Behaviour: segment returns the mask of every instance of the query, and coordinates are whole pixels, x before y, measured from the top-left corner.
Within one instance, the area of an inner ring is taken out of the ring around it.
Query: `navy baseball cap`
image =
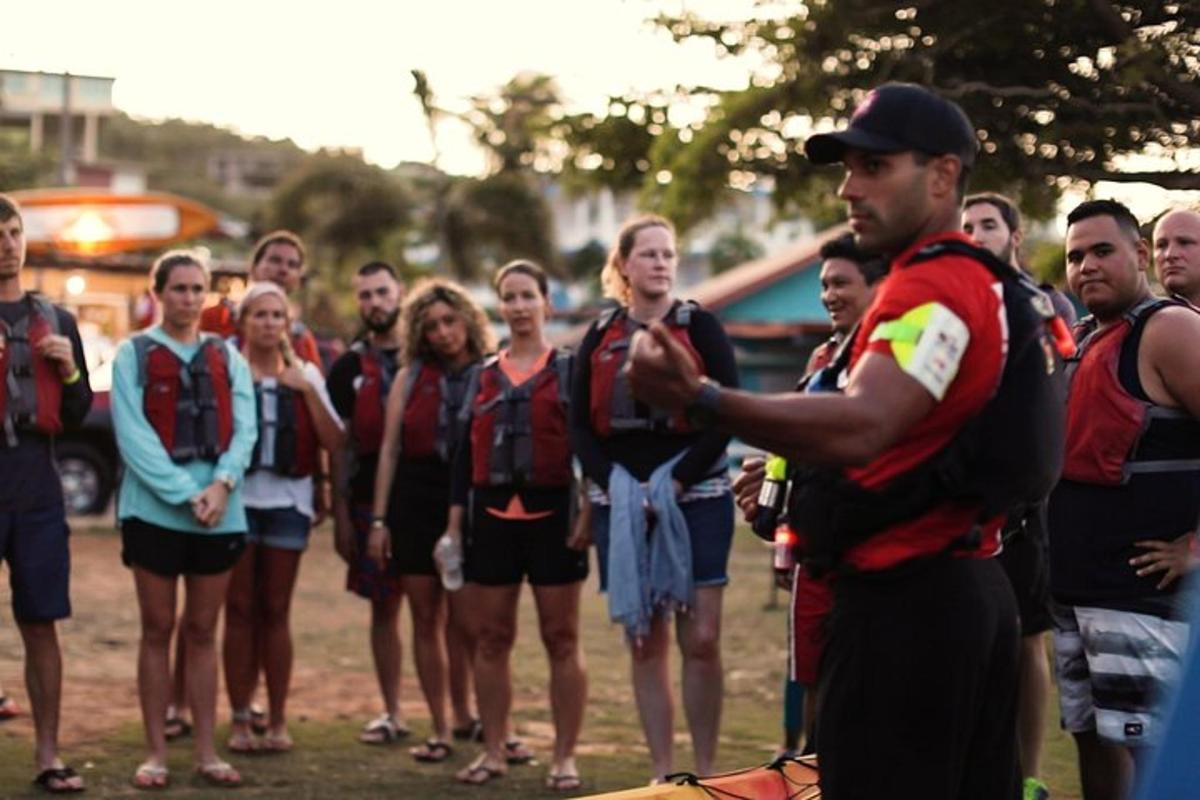
[[[967,168],[973,165],[978,151],[978,142],[973,126],[963,110],[956,104],[919,85],[907,83],[886,83],[872,90],[856,108],[845,130],[811,136],[805,143],[805,152],[809,160],[817,164],[828,164],[842,161],[845,151],[850,148],[879,153],[918,151],[931,155],[956,154]]]

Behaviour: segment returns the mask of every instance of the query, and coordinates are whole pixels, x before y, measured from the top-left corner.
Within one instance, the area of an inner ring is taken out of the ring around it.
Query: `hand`
[[[221,522],[226,510],[230,491],[222,481],[214,481],[199,494],[192,498],[191,503],[194,517],[201,525],[212,528]]]
[[[293,366],[288,366],[279,373],[276,378],[279,384],[295,391],[304,392],[312,391],[312,385],[299,367]]]
[[[1135,542],[1135,546],[1145,548],[1148,552],[1130,559],[1129,564],[1136,568],[1136,573],[1140,578],[1160,572],[1165,572],[1155,589],[1164,589],[1177,579],[1196,567],[1197,560],[1192,554],[1192,541],[1197,534],[1189,532],[1172,541],[1150,540]]]
[[[732,486],[738,506],[741,510],[745,521],[752,522],[757,515],[758,507],[758,497],[765,478],[765,459],[760,457],[744,460],[741,471],[735,479]]]
[[[373,525],[369,531],[367,542],[367,555],[381,570],[385,570],[391,558],[391,538],[389,529],[385,526]]]
[[[45,336],[38,342],[37,349],[42,357],[56,363],[61,378],[65,380],[73,375],[77,368],[70,340],[66,336],[50,334]]]
[[[348,566],[353,564],[357,559],[357,544],[354,526],[349,510],[341,503],[334,511],[333,515],[334,527],[334,546],[337,553]]]
[[[571,530],[565,545],[570,549],[581,552],[587,550],[593,541],[592,530],[593,508],[585,493],[580,499],[579,507]]]
[[[698,396],[701,386],[701,377],[692,356],[661,322],[654,322],[647,330],[635,332],[631,342],[629,360],[626,368],[632,390],[636,398],[656,408],[671,412],[680,412]]]
[[[329,515],[330,510],[333,506],[331,484],[327,477],[314,477],[313,488],[313,505],[314,515],[311,525],[315,527],[321,524]]]

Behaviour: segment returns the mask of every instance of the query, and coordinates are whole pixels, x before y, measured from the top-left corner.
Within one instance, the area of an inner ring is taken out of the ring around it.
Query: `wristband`
[[[386,527],[386,521],[381,517],[373,517],[370,523],[370,529],[380,529]]]
[[[77,383],[81,377],[81,371],[77,366],[73,373],[69,376],[61,381],[63,385],[68,386]]]

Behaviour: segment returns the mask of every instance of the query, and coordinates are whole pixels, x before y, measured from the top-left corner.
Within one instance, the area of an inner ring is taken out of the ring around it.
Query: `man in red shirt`
[[[971,241],[958,230],[966,178],[978,150],[974,130],[960,107],[915,84],[886,84],[867,95],[844,131],[810,137],[805,151],[815,163],[843,163],[846,172],[839,194],[847,203],[855,240],[864,250],[889,254],[892,265],[852,344],[849,382],[844,393],[756,395],[723,388],[696,375],[665,331],[655,326],[634,344],[630,375],[638,397],[659,407],[686,410],[691,420],[716,426],[799,464],[832,465],[837,480],[869,493],[910,474],[949,445],[969,421],[978,416],[1000,386],[1006,341],[1000,285],[983,262],[953,249]],[[890,521],[854,540],[837,533],[828,541],[838,573],[830,634],[822,664],[817,732],[823,796],[832,800],[883,797],[1006,799],[1019,796],[1015,746],[1016,675],[1019,625],[1011,587],[994,560],[1002,514],[980,520],[982,505],[934,494],[926,507],[901,521]]]

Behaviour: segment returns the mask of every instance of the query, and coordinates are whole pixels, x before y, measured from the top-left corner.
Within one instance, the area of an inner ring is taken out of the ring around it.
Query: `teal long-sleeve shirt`
[[[233,431],[229,447],[215,463],[201,460],[179,463],[173,461],[143,412],[143,387],[139,381],[137,359],[132,340],[127,340],[118,347],[113,366],[112,415],[118,446],[125,468],[118,499],[118,520],[136,518],[164,528],[198,534],[245,532],[247,528],[242,496],[242,482],[257,436],[257,415],[252,379],[248,365],[240,353],[226,343],[232,393]],[[193,517],[190,500],[217,479],[227,475],[238,482],[230,497],[224,517],[212,529],[200,525]],[[187,363],[196,352],[201,343],[183,344],[168,336],[159,325],[146,332],[153,340],[166,346]]]

